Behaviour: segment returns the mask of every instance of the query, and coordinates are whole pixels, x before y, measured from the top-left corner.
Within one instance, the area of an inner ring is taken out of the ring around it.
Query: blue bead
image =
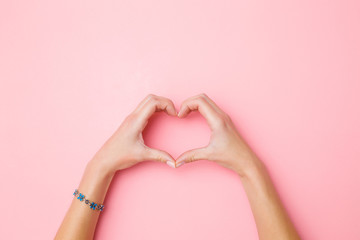
[[[95,210],[95,208],[97,204],[96,205],[93,201],[90,206],[91,209]]]
[[[83,201],[83,200],[85,196],[84,195],[80,193],[78,197],[79,200],[82,201]]]

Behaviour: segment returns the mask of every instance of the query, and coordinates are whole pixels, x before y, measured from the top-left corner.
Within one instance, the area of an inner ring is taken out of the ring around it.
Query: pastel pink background
[[[204,91],[230,115],[245,138],[267,165],[280,195],[303,239],[360,239],[360,190],[360,126],[360,6],[359,1],[313,1],[258,0],[226,1],[193,0],[173,1],[164,0],[146,1],[68,1],[7,1],[0,1],[0,132],[1,239],[52,239],[56,232],[72,200],[72,192],[78,185],[86,164],[122,121],[149,92],[171,98],[178,108],[184,99]],[[208,239],[257,239],[255,223],[239,178],[232,172],[208,161],[200,161],[173,170],[164,164],[147,162],[121,172],[114,179],[105,202],[107,208],[101,215],[95,239]],[[178,120],[159,112],[150,122],[145,134],[145,141],[151,146],[165,149],[176,157],[185,150],[207,144],[210,134],[206,121],[196,112],[186,119]]]

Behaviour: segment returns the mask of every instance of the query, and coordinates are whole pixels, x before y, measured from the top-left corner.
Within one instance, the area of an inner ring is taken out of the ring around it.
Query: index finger
[[[173,103],[170,99],[163,97],[150,94],[141,102],[135,110],[134,112],[137,116],[138,120],[144,129],[146,125],[149,118],[156,112],[163,111],[170,115],[175,116],[176,116],[176,111],[175,107]]]
[[[199,96],[189,98],[183,102],[179,111],[178,116],[179,118],[185,117],[192,111],[199,111],[200,113],[206,120],[212,130],[219,124],[222,120],[221,116],[218,111],[211,103],[206,100],[204,95],[197,95]]]

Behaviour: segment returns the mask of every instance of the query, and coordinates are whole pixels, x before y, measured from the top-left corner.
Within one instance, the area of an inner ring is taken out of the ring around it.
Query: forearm
[[[163,111],[172,116],[176,116],[176,110],[174,105],[171,100],[163,97],[152,95],[148,95],[131,114],[127,116],[123,122],[115,132],[104,144],[95,155],[93,159],[88,163],[85,170],[78,189],[80,193],[84,194],[86,198],[95,203],[102,204],[113,177],[116,171],[123,170],[143,161],[148,160],[171,163],[170,166],[175,166],[175,161],[169,153],[161,150],[151,148],[145,145],[142,135],[142,131],[146,126],[150,117],[156,112]],[[76,198],[74,198],[68,211],[59,229],[55,238],[64,240],[73,239],[79,240],[86,239],[93,239],[94,234],[98,219],[100,214],[99,210],[90,209],[90,206]]]
[[[89,205],[88,205],[74,197],[70,207],[56,235],[55,239],[93,239],[93,237],[98,219],[101,211],[90,209]],[[79,192],[84,194],[87,198],[93,202],[102,204],[104,200],[114,174],[106,169],[100,162],[93,158],[87,165],[80,183],[78,189]]]
[[[296,240],[300,238],[295,228],[287,214],[281,202],[273,184],[263,164],[259,159],[254,160],[254,164],[241,179],[250,204],[258,230],[259,240],[271,240],[275,239],[280,240]]]

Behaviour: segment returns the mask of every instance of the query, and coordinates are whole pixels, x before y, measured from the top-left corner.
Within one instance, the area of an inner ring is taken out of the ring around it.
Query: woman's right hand
[[[193,149],[183,153],[176,161],[176,166],[181,166],[182,164],[192,162],[198,160],[211,160],[229,169],[233,170],[241,176],[245,176],[253,167],[260,164],[260,161],[238,132],[230,117],[222,110],[205,94],[201,94],[190,98],[189,98],[183,102],[178,113],[178,117],[182,118],[187,116],[192,111],[199,111],[206,120],[211,130],[211,135],[209,144],[206,146],[201,148]]]

